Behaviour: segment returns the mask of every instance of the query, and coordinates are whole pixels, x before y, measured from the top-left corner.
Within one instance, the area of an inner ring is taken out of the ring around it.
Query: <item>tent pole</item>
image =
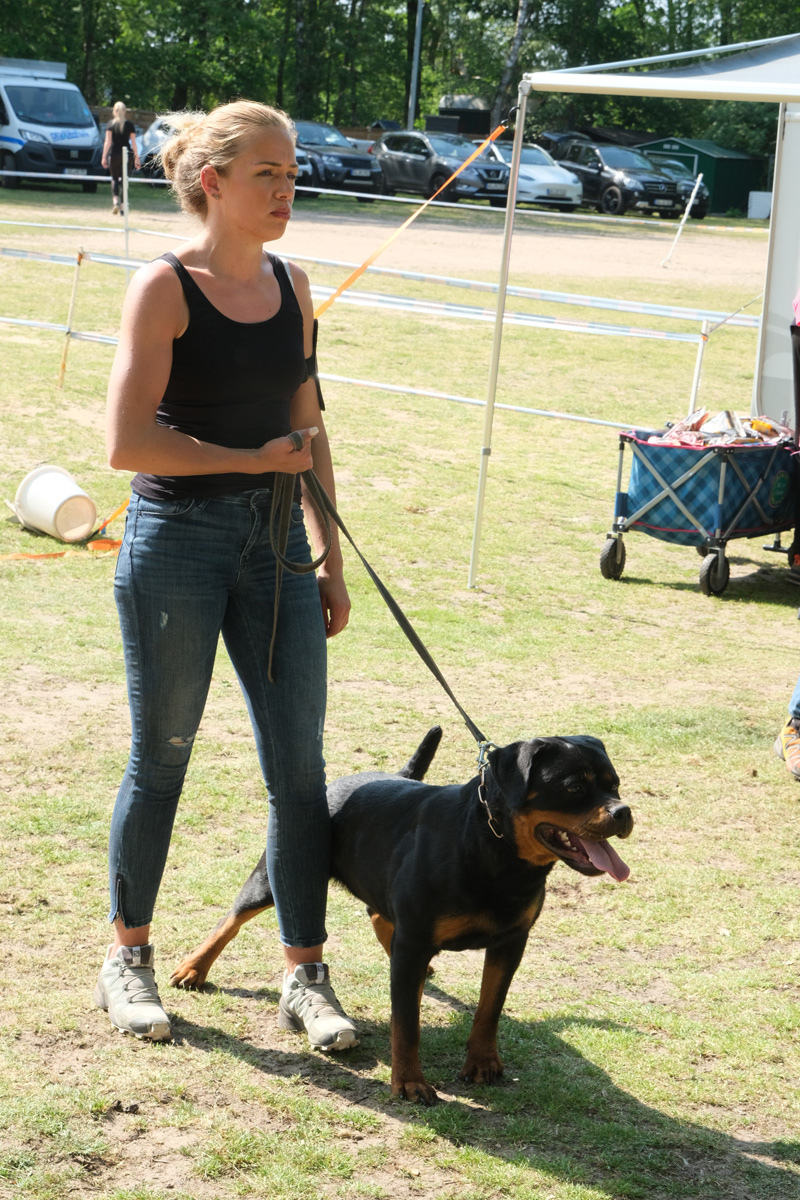
[[[506,213],[499,285],[485,416],[472,547],[468,581],[469,589],[475,586],[489,456],[491,452],[491,439],[503,324],[518,181],[528,97],[532,86],[524,78],[518,86],[518,103]],[[544,96],[537,98],[536,108],[543,102]]]

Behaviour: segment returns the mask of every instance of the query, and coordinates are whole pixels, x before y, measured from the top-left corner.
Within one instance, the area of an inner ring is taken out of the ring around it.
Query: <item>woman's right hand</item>
[[[319,430],[316,426],[295,431],[304,439],[301,449],[296,449],[292,437],[288,436],[270,440],[254,452],[255,465],[253,473],[262,473],[274,471],[287,474],[299,474],[313,468],[312,442]]]

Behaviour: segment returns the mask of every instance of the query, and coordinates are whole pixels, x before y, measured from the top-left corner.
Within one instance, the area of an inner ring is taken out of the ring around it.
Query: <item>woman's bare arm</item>
[[[292,401],[292,425],[296,430],[316,426],[319,431],[310,444],[314,471],[334,504],[336,497],[334,475],[330,446],[318,400],[316,386],[313,380],[308,380],[298,390]],[[327,635],[333,637],[347,626],[351,605],[344,580],[342,556],[338,529],[333,523],[331,531],[332,539],[330,553],[317,574]],[[313,347],[313,307],[307,275],[292,263],[292,275],[304,320],[305,352],[307,357],[311,355]],[[304,492],[303,504],[305,517],[317,552],[322,550],[325,540],[325,530],[314,505]]]

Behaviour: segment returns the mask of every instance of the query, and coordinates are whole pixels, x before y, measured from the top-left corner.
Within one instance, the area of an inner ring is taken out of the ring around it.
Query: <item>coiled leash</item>
[[[355,551],[384,601],[408,640],[454,704],[479,747],[478,764],[481,777],[481,801],[488,810],[483,791],[484,774],[488,765],[486,754],[494,746],[475,724],[459,702],[427,648],[386,586],[358,548],[315,472],[311,469],[301,473],[307,493],[320,516],[326,531],[326,543],[322,554],[312,563],[292,562],[286,555],[291,512],[296,476],[276,472],[269,521],[270,542],[276,558],[276,579],[273,628],[268,663],[268,679],[272,681],[272,659],[277,630],[280,590],[284,569],[296,574],[306,574],[316,570],[325,560],[331,548],[331,521],[334,521]],[[294,430],[289,436],[296,450],[303,449],[303,435]],[[490,827],[494,831],[489,813]]]

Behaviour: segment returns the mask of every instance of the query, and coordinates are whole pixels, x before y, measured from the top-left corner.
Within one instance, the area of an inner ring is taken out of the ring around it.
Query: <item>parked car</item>
[[[380,167],[371,155],[355,149],[341,132],[332,125],[302,120],[296,120],[295,124],[297,131],[297,145],[309,156],[312,172],[310,182],[312,186],[366,192],[380,192],[382,183],[382,175]]]
[[[621,215],[630,209],[667,218],[680,216],[686,206],[676,180],[653,164],[642,152],[614,145],[599,145],[581,140],[573,140],[562,147],[564,152],[558,161],[576,174],[583,184],[583,204],[594,206],[607,215]]]
[[[694,188],[696,177],[687,165],[679,160],[657,158],[649,154],[645,154],[647,158],[659,169],[677,181],[684,208]],[[710,193],[705,184],[701,183],[690,212],[690,217],[697,219],[702,219],[707,215],[710,201]]]
[[[564,148],[570,142],[575,141],[592,142],[591,138],[576,131],[568,130],[559,132],[549,131],[541,131],[536,137],[536,143],[546,150],[555,160],[559,160],[563,155]]]
[[[67,67],[62,63],[0,57],[0,168],[4,171],[63,175],[69,181],[80,182],[83,192],[94,193],[97,189],[97,180],[83,177],[100,175],[102,138],[85,99],[77,86],[66,81]],[[6,189],[18,189],[22,181],[19,175],[0,176],[0,186]]]
[[[458,166],[474,152],[475,146],[470,140],[453,134],[406,131],[384,134],[375,144],[373,153],[383,172],[383,189],[385,194],[392,194],[398,190],[419,193],[429,198],[444,184]],[[440,199],[453,201],[463,197],[474,199],[488,198],[493,206],[505,206],[507,198],[509,169],[504,163],[482,157],[465,169],[442,195]]]
[[[582,202],[582,184],[575,174],[557,164],[545,150],[536,144],[527,143],[522,145],[517,194],[517,203],[523,202],[541,205],[563,212],[573,212]],[[495,143],[490,144],[484,154],[488,160],[511,165],[513,148],[511,143]]]
[[[164,178],[159,155],[163,146],[173,132],[172,128],[163,117],[157,117],[143,134],[138,145],[141,165],[141,172],[151,178]]]

